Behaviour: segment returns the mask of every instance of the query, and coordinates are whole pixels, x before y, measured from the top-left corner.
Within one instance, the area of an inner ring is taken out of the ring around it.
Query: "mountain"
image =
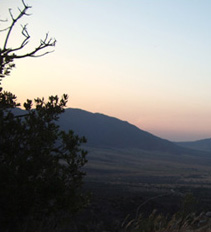
[[[192,150],[193,149],[200,150],[200,154],[203,151],[211,151],[211,139],[210,142],[210,149],[204,145],[200,147],[197,142],[188,142],[174,143],[164,139],[158,137],[148,132],[144,131],[133,125],[125,121],[98,113],[92,113],[84,110],[71,108],[67,108],[63,114],[61,114],[58,124],[60,125],[62,130],[73,130],[77,135],[86,137],[88,142],[87,143],[88,147],[99,148],[109,148],[132,149],[139,149],[147,151],[154,151],[170,153],[172,154],[189,153],[197,155],[199,152]],[[25,111],[17,108],[12,111],[17,115],[25,114]]]
[[[209,138],[207,139],[200,140],[189,142],[177,142],[176,144],[183,147],[192,149],[196,150],[203,151],[211,152],[211,138]]]
[[[97,113],[92,113],[79,109],[67,108],[64,114],[62,114],[60,118],[59,123],[62,129],[67,130],[71,129],[80,136],[85,136],[88,141],[87,145],[94,147],[111,148],[134,148],[153,151],[159,151],[173,153],[180,153],[181,149],[179,146],[167,140],[159,138],[147,132],[142,130],[131,124],[125,121],[120,120],[116,118]]]

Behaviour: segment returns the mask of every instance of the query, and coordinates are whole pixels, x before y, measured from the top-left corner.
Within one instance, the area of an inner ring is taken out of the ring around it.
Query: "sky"
[[[15,47],[22,41],[20,24],[26,24],[31,37],[30,43],[23,52],[29,51],[38,45],[40,40],[45,37],[45,33],[49,31],[49,37],[56,38],[57,42],[54,52],[43,57],[37,58],[29,58],[16,61],[16,68],[12,71],[11,75],[3,80],[3,88],[16,94],[18,101],[22,103],[28,98],[45,97],[67,93],[69,97],[68,107],[78,108],[92,112],[96,112],[119,118],[155,135],[173,141],[192,141],[211,137],[211,28],[211,0],[35,0],[24,0],[27,4],[33,6],[29,11],[30,15],[19,22],[10,38],[9,46]],[[8,8],[12,8],[15,16],[18,12],[17,7],[22,8],[21,0],[0,0],[0,19],[10,19]],[[0,44],[1,48],[5,34],[1,32]],[[0,28],[4,28],[7,24],[0,21]]]

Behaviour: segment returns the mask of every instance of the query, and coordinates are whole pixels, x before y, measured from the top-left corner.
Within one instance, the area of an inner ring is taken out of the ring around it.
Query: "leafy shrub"
[[[67,94],[60,99],[56,96],[49,97],[49,101],[45,103],[44,99],[35,99],[35,109],[32,109],[32,101],[28,100],[24,105],[25,109],[27,113],[23,115],[15,115],[12,110],[19,104],[15,103],[16,98],[13,94],[5,92],[0,92],[0,189],[0,216],[1,224],[8,225],[19,225],[30,216],[39,220],[41,217],[62,211],[66,211],[73,214],[86,204],[87,198],[82,194],[81,189],[82,181],[85,174],[81,169],[87,163],[86,154],[88,153],[79,146],[86,141],[84,137],[80,138],[71,131],[67,132],[61,131],[56,123],[67,102]]]

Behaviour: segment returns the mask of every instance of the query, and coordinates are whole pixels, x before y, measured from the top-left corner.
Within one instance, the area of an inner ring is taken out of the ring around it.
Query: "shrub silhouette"
[[[2,87],[0,89],[0,226],[7,231],[23,231],[22,226],[27,220],[38,221],[53,214],[56,215],[67,212],[72,215],[87,203],[87,197],[81,190],[83,178],[85,174],[82,169],[88,160],[86,158],[87,152],[79,146],[87,140],[83,137],[79,137],[72,131],[65,132],[60,129],[56,122],[67,104],[68,96],[64,94],[60,100],[57,96],[52,96],[46,101],[42,98],[38,98],[33,101],[28,99],[24,104],[25,112],[21,115],[16,115],[17,107],[21,105],[16,102],[16,96],[10,92],[4,91]],[[15,18],[10,8],[11,23],[5,29],[0,30],[6,34],[2,48],[0,48],[0,85],[3,78],[9,75],[13,67],[15,67],[14,60],[27,57],[33,57],[42,56],[48,53],[45,49],[50,47],[54,47],[56,42],[54,39],[49,39],[47,34],[37,47],[31,51],[27,53],[20,54],[23,48],[28,44],[30,37],[26,25],[22,27],[23,40],[20,45],[14,48],[8,48],[8,43],[16,23],[23,17],[28,15],[29,6],[22,0],[23,9],[19,9],[19,13]]]

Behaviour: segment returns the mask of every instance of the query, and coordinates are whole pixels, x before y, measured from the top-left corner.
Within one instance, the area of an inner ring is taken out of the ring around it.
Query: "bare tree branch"
[[[3,48],[4,49],[6,49],[9,38],[12,31],[17,21],[25,15],[27,16],[29,14],[26,14],[26,11],[31,8],[31,6],[27,6],[24,2],[23,0],[22,1],[22,2],[24,6],[23,10],[22,11],[21,9],[19,14],[15,19],[12,13],[12,11],[13,10],[9,9],[10,16],[12,20],[12,22],[8,29],[8,32],[6,36],[5,41]]]
[[[12,12],[12,9],[9,9],[9,14],[12,21],[11,23],[8,27],[1,30],[0,31],[1,32],[7,31],[5,38],[4,43],[2,48],[0,48],[0,86],[1,84],[1,80],[7,75],[9,75],[12,68],[16,65],[13,63],[14,59],[18,59],[28,57],[40,57],[53,52],[55,50],[49,51],[43,51],[47,48],[50,47],[54,47],[56,44],[56,40],[52,38],[49,38],[49,34],[47,32],[44,39],[41,39],[39,45],[36,47],[31,51],[27,53],[22,54],[18,54],[15,52],[23,50],[22,49],[29,43],[30,39],[30,35],[28,32],[27,28],[27,24],[23,26],[22,25],[22,30],[21,32],[23,37],[24,37],[20,45],[14,48],[8,48],[7,46],[13,30],[17,22],[24,16],[28,16],[31,15],[26,12],[32,7],[25,4],[24,0],[20,0],[22,1],[23,9],[18,8],[19,12],[19,14],[15,17]],[[7,20],[0,20],[0,22],[7,22]]]
[[[7,28],[1,29],[0,32],[6,31],[10,28],[8,26]]]
[[[13,53],[14,54],[8,55],[13,59],[17,59],[27,57],[38,57],[43,56],[49,53],[54,52],[52,51],[48,51],[42,54],[41,54],[36,55],[38,51],[39,53],[39,51],[44,49],[48,47],[54,47],[56,43],[56,40],[51,39],[53,38],[48,39],[48,34],[47,32],[45,39],[40,41],[40,45],[37,47],[32,51],[28,53],[22,55],[18,55]],[[23,40],[22,46],[21,46],[18,48],[10,50],[9,53],[13,52],[17,50],[19,50],[25,46],[26,44],[27,42],[28,44],[29,34],[24,41]]]
[[[8,21],[7,19],[3,20],[4,19],[0,19],[0,22],[4,22],[4,23]]]
[[[25,38],[22,42],[20,46],[16,48],[12,49],[8,49],[7,56],[10,52],[14,52],[20,50],[25,47],[28,43],[30,38],[30,36],[27,30],[27,25],[23,25],[25,26],[22,26],[22,34]]]

